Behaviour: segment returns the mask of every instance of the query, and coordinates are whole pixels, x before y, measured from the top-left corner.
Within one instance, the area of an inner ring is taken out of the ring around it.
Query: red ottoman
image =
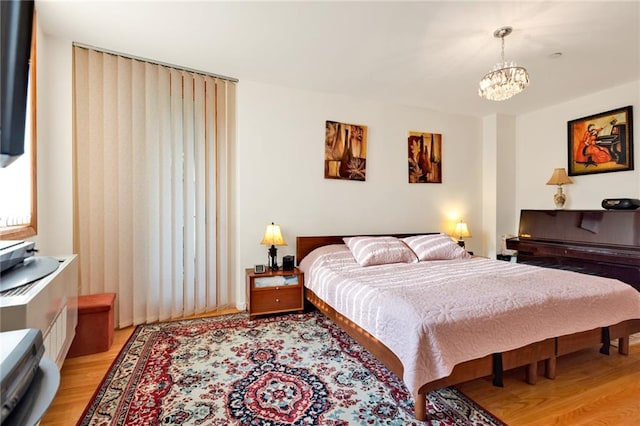
[[[113,293],[103,293],[105,294],[85,295],[78,297],[78,320],[75,336],[67,356],[69,358],[101,352],[107,351],[113,343],[114,327],[114,317],[113,308],[116,295]]]

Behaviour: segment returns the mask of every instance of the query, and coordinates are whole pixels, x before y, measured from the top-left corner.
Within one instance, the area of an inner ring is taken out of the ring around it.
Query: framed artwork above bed
[[[442,134],[409,131],[408,138],[408,177],[409,183],[442,183]]]
[[[367,126],[343,123],[334,121],[326,121],[325,130],[325,150],[324,173],[325,179],[337,179],[361,181],[366,181],[366,159],[367,137]]]

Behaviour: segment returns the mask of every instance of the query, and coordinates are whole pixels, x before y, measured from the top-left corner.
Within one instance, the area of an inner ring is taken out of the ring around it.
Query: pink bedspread
[[[344,244],[318,248],[302,260],[300,267],[305,273],[305,285],[337,311],[347,317],[377,338],[398,356],[404,367],[404,381],[415,394],[421,385],[449,375],[456,364],[497,352],[503,352],[546,339],[615,324],[624,320],[640,318],[640,294],[629,285],[616,280],[564,271],[480,258],[360,267]]]

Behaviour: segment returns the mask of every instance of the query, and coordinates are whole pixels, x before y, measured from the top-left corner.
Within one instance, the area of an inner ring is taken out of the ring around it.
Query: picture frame
[[[413,131],[409,131],[407,139],[408,155],[408,183],[442,183],[442,134],[427,132]]]
[[[633,121],[632,106],[626,106],[620,108],[568,121],[568,176],[574,176],[634,170],[633,137]]]
[[[367,126],[326,120],[325,125],[325,143],[324,166],[324,175],[325,179],[338,179],[356,181],[366,181],[366,175],[367,129]]]

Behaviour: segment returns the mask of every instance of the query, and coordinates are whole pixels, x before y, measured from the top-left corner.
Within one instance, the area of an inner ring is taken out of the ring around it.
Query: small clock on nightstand
[[[250,319],[254,319],[256,315],[282,313],[296,311],[302,312],[304,309],[304,273],[295,267],[292,271],[274,271],[258,272],[253,268],[246,269],[247,302]]]

